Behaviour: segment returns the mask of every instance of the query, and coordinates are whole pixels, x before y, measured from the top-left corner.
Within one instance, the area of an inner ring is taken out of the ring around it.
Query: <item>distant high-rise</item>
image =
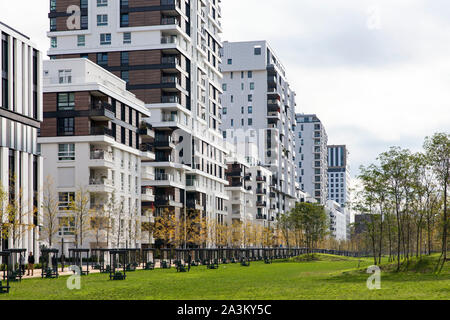
[[[269,221],[290,210],[298,200],[296,196],[295,142],[294,133],[296,123],[295,119],[296,95],[289,85],[285,69],[274,51],[266,41],[251,41],[249,42],[225,42],[223,50],[223,61],[221,67],[224,74],[222,103],[223,107],[221,127],[225,138],[232,143],[250,141],[256,143],[259,149],[259,157],[261,164],[272,172],[272,181],[268,182],[267,194],[270,202],[261,201],[256,204],[265,210],[266,204],[270,209],[267,214],[261,214]]]
[[[347,205],[351,200],[350,186],[351,184],[350,167],[348,159],[349,155],[348,148],[344,145],[330,145],[328,148],[328,199],[339,203],[344,209],[346,215],[347,233],[348,239],[350,235],[350,211]]]
[[[296,156],[298,175],[298,181],[302,190],[308,193],[322,205],[326,205],[328,186],[327,188],[328,178],[327,147],[328,137],[324,126],[316,114],[297,114],[296,119],[297,123],[295,135],[296,143]]]

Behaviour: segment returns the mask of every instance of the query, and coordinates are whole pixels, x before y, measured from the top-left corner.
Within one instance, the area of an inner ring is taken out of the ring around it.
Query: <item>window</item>
[[[127,32],[123,34],[123,43],[126,44],[131,44],[131,33],[129,32]]]
[[[252,82],[250,84],[250,90],[254,90],[255,88],[255,84],[256,83]]]
[[[121,65],[124,66],[128,66],[129,64],[129,52],[121,52]]]
[[[244,107],[241,107],[241,114],[244,114]]]
[[[129,81],[129,71],[121,71],[121,76],[122,80],[124,80],[128,85]]]
[[[261,55],[261,47],[255,47],[254,50],[254,55]]]
[[[74,118],[59,118],[58,121],[58,135],[63,136],[75,135],[74,134]]]
[[[120,1],[121,7],[127,7],[129,5],[129,1],[127,0],[122,0]]]
[[[56,10],[56,0],[50,0],[50,12],[55,12]]]
[[[252,106],[249,106],[248,109],[248,114],[252,114]]]
[[[251,126],[253,124],[252,119],[253,118],[248,118],[248,125]]]
[[[108,24],[108,15],[104,14],[100,15],[97,15],[97,26],[107,26]]]
[[[97,53],[97,64],[103,67],[106,66],[108,66],[108,53]]]
[[[89,22],[88,16],[81,16],[81,29],[84,30],[88,29],[88,20]]]
[[[103,45],[110,45],[111,43],[111,34],[109,33],[105,34],[100,34],[100,44]]]
[[[244,83],[241,83],[241,90],[243,91],[245,87],[244,88]]]
[[[252,78],[253,74],[252,71],[248,71],[248,78]]]
[[[87,9],[88,7],[88,0],[80,0],[80,8],[83,9]]]
[[[228,59],[227,63],[228,61],[228,65],[231,65],[232,63],[232,59]]]
[[[224,107],[223,110],[222,114],[223,113],[225,116],[227,113],[227,107]]]
[[[129,14],[127,13],[125,14],[121,14],[120,21],[120,26],[123,27],[128,27],[129,25]]]
[[[77,46],[85,46],[85,35],[78,35],[77,38]]]
[[[57,37],[51,37],[51,48],[57,48]]]
[[[248,102],[252,102],[253,100],[253,95],[248,95]]]
[[[75,235],[75,219],[67,217],[60,217],[59,219],[58,217],[59,225],[61,226],[58,232],[58,235],[61,236],[71,236]]]
[[[63,210],[67,210],[70,208],[71,204],[71,202],[73,202],[75,198],[75,193],[73,192],[59,192],[58,197],[59,198],[58,209],[62,211]]]
[[[57,30],[56,19],[57,18],[50,18],[50,31],[55,31]]]
[[[223,83],[225,84],[222,84],[222,87],[223,91],[227,91],[227,84]]]
[[[108,4],[108,0],[97,0],[97,7],[101,7],[109,5]]]
[[[75,159],[75,144],[59,144],[58,147],[58,160],[61,161],[74,161]]]
[[[231,119],[231,125],[233,128],[234,124],[234,119]]]
[[[71,70],[60,70],[58,71],[59,83],[62,84],[67,83],[71,83],[72,78],[71,75]]]
[[[233,103],[234,101],[234,97],[232,94],[230,97],[230,102]]]
[[[58,93],[57,102],[58,107],[58,111],[62,111],[73,110],[75,109],[75,100],[74,93]]]

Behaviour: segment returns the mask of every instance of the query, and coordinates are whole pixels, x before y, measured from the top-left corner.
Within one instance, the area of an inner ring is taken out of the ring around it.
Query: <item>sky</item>
[[[446,0],[284,0],[222,0],[223,40],[234,41],[268,40],[286,69],[291,88],[297,92],[297,112],[318,114],[328,132],[329,144],[346,144],[350,152],[350,163],[353,176],[357,175],[359,166],[371,164],[380,153],[392,146],[399,146],[420,152],[425,137],[437,132],[450,132],[450,1]],[[0,1],[0,20],[26,34],[45,52],[49,45],[47,37],[49,0],[16,0],[12,1]]]

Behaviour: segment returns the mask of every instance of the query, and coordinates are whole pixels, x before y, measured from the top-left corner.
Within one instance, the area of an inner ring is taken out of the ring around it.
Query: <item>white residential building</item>
[[[42,217],[41,205],[42,193],[42,159],[39,155],[37,138],[42,119],[42,81],[41,77],[42,67],[42,55],[28,37],[16,30],[0,22],[0,76],[1,80],[0,91],[0,187],[4,194],[4,206],[7,202],[17,209],[16,219],[21,220],[10,220],[4,214],[0,218],[0,223],[12,224],[8,233],[0,233],[0,251],[13,248],[20,249],[26,249],[39,257],[39,227]]]
[[[276,203],[276,218],[281,214],[290,210],[298,199],[296,197],[295,143],[294,139],[295,121],[296,93],[290,88],[287,78],[285,69],[274,51],[266,41],[253,41],[249,42],[225,42],[223,50],[223,61],[221,67],[224,74],[222,86],[223,92],[222,101],[223,107],[222,128],[224,137],[231,143],[240,143],[253,142],[257,145],[261,164],[272,172],[272,180],[267,188],[268,194],[272,196],[269,202]]]
[[[75,226],[70,204],[73,200],[77,201],[77,193],[89,196],[89,209],[107,222],[100,230],[99,237],[86,226],[83,242],[78,237],[78,246],[83,248],[138,247],[151,244],[152,240],[141,236],[141,223],[150,221],[146,211],[154,200],[152,188],[141,187],[154,179],[151,167],[146,166],[156,158],[151,146],[154,139],[154,134],[147,121],[151,114],[144,103],[126,89],[126,82],[86,59],[63,59],[44,62],[44,120],[39,141],[43,158],[45,163],[44,174],[46,181],[53,181],[53,187],[58,196],[59,204],[59,220],[62,225],[54,243],[56,247],[64,242],[68,245],[64,249],[66,256],[68,248],[76,246],[74,234]]]
[[[324,126],[316,114],[297,114],[296,119],[297,123],[295,135],[296,141],[296,156],[298,175],[298,181],[302,190],[308,193],[315,198],[317,202],[325,206],[327,201],[328,181],[328,158],[327,147],[328,137]]]
[[[330,230],[331,236],[337,240],[347,240],[347,230],[346,215],[343,208],[336,201],[328,200],[326,204],[325,209],[329,216],[330,222]]]

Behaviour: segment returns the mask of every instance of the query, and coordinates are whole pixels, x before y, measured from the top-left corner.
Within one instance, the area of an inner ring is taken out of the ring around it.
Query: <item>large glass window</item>
[[[58,93],[58,109],[59,111],[74,110],[75,108],[75,94],[73,93]]]
[[[59,202],[58,206],[59,210],[68,210],[70,207],[75,198],[75,193],[73,192],[59,192]]]
[[[75,159],[75,144],[59,144],[58,147],[58,160],[61,161],[74,161]]]
[[[63,136],[65,136],[74,135],[75,131],[74,130],[74,118],[59,118],[58,121],[58,135]]]

